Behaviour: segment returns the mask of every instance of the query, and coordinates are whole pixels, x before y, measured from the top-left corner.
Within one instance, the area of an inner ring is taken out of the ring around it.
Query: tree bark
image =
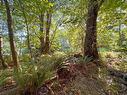
[[[84,43],[85,41],[84,48],[84,56],[92,57],[94,61],[94,59],[99,59],[99,57],[97,49],[97,28],[96,30],[97,22],[96,23],[97,18],[99,9],[99,5],[97,0],[89,0],[88,9],[88,14],[86,24],[86,35],[85,39]]]
[[[48,54],[49,53],[50,45],[49,35],[50,31],[51,21],[52,16],[51,12],[47,12],[47,16],[46,27],[46,35],[45,48],[44,53]]]
[[[44,33],[44,14],[41,13],[40,17],[39,15],[40,25],[40,34],[41,32],[40,39],[40,47],[41,55],[44,51],[45,46]]]
[[[8,27],[9,38],[11,53],[13,61],[15,67],[18,67],[19,65],[19,63],[16,49],[14,40],[14,36],[12,24],[12,18],[10,9],[9,4],[10,3],[6,0],[4,0],[6,8],[7,21]]]
[[[0,35],[0,62],[2,65],[4,69],[8,67],[8,66],[5,62],[3,58],[2,49],[2,37]]]

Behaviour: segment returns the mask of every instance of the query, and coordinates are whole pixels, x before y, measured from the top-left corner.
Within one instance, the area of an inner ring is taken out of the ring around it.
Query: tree
[[[97,18],[99,9],[104,1],[102,0],[100,2],[96,0],[89,0],[88,5],[88,11],[86,23],[86,33],[84,47],[84,56],[92,57],[94,59],[92,60],[96,59],[100,58],[99,57],[97,49],[97,28],[96,30],[97,22],[96,23]]]
[[[44,9],[46,10],[42,10],[39,6],[40,16],[39,14],[40,26],[40,30],[41,34],[40,39],[40,46],[41,54],[48,54],[50,49],[50,33],[51,23],[52,15],[51,10],[53,10],[52,6],[53,6],[52,2],[48,1],[48,4],[42,6],[47,7],[49,7]],[[44,24],[44,20],[46,17],[46,21]],[[44,25],[45,27],[45,32],[44,29]]]
[[[40,39],[40,47],[41,55],[44,51],[45,46],[44,35],[44,13],[41,13],[40,17],[39,15],[40,23],[40,30],[41,34],[40,32],[41,35],[39,39]]]
[[[25,10],[24,5],[21,0],[18,0],[19,2],[20,7],[24,18],[24,21],[26,25],[27,37],[27,46],[29,51],[29,55],[31,56],[32,59],[32,53],[30,41],[30,37],[29,26],[26,14],[25,15]]]
[[[49,33],[50,33],[51,21],[52,15],[50,11],[48,11],[47,14],[46,29],[46,33],[45,46],[44,53],[47,53],[45,54],[49,53],[50,46],[50,42],[49,37],[50,36]]]
[[[3,68],[7,68],[8,67],[3,58],[2,49],[2,36],[0,36],[0,61],[3,67]]]
[[[122,42],[125,42],[125,38],[126,32],[123,31],[126,29],[123,29],[126,25],[125,21],[126,22],[125,18],[126,12],[126,1],[122,0],[107,0],[107,2],[104,2],[103,6],[102,6],[98,16],[99,20],[97,23],[99,24],[97,25],[98,31],[98,46],[100,49],[101,50],[102,48],[108,50],[114,50],[118,49],[117,50],[121,48],[122,46]],[[120,44],[121,42],[121,46]]]
[[[7,21],[8,28],[9,38],[10,47],[12,55],[12,59],[13,59],[14,66],[18,67],[19,64],[18,59],[17,53],[14,40],[14,33],[13,32],[12,21],[13,23],[10,9],[9,2],[6,0],[4,0],[6,9]]]

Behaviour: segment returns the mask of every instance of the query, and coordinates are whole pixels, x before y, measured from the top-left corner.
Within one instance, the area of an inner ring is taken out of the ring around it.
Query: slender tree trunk
[[[0,62],[2,65],[4,69],[8,67],[8,66],[5,62],[3,58],[2,49],[2,37],[0,35]]]
[[[40,45],[41,55],[44,51],[45,46],[44,33],[44,14],[41,13],[40,17],[39,15],[40,25],[40,34],[41,32],[40,41]]]
[[[96,19],[97,21],[98,11],[99,10],[98,1],[96,0],[89,0],[88,9],[88,15],[86,23],[86,34],[84,48],[84,56],[92,57],[94,61],[94,59],[99,59],[99,57],[97,49],[97,29],[96,28],[97,24]]]
[[[50,31],[51,22],[52,14],[49,12],[47,12],[47,16],[46,27],[46,36],[45,47],[45,51],[44,51],[46,54],[49,53],[50,45],[49,35]]]
[[[30,41],[30,36],[29,27],[26,16],[24,13],[25,25],[26,23],[27,36],[27,45],[29,52],[30,57],[32,58],[32,51]]]
[[[14,36],[12,24],[12,18],[10,10],[9,3],[7,0],[4,0],[6,8],[7,19],[8,29],[9,35],[9,39],[11,51],[13,62],[15,67],[18,67],[19,65],[19,63],[16,49],[14,40]]]
[[[26,16],[25,11],[23,4],[21,0],[17,0],[19,1],[19,4],[21,8],[23,15],[25,21],[24,21],[26,25],[27,35],[27,43],[28,47],[27,45],[29,52],[29,53],[32,59],[32,53],[30,41],[30,37],[29,26],[28,21]]]

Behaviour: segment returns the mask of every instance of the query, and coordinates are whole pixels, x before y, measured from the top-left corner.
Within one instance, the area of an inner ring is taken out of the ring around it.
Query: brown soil
[[[40,87],[37,91],[37,95],[107,95],[106,92],[104,85],[104,83],[99,79],[97,74],[98,72],[98,68],[95,64],[91,62],[86,65],[76,64],[69,64],[65,67],[67,68],[61,68],[57,70],[57,79],[50,85],[46,86],[46,84]]]

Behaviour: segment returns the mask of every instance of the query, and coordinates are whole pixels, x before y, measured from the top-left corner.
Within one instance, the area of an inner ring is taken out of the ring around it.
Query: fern
[[[84,64],[91,62],[93,59],[94,58],[86,56],[84,57],[79,58],[79,63]]]

